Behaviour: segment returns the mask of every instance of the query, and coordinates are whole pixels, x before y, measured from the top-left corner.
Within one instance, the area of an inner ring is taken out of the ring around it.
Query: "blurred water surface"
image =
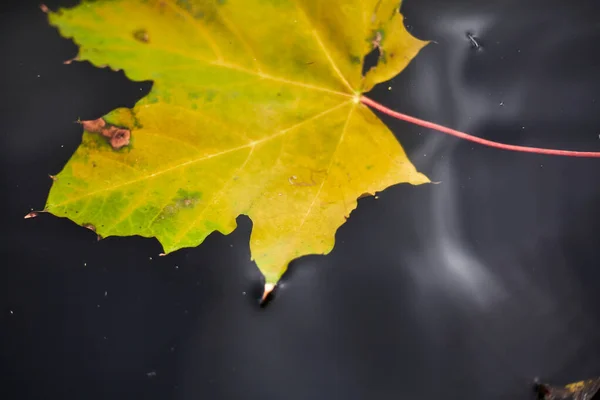
[[[46,174],[58,172],[80,142],[80,129],[73,120],[95,118],[114,108],[131,105],[148,91],[151,83],[129,82],[123,74],[82,64],[62,65],[77,49],[48,26],[33,0],[2,6],[0,36],[3,58],[0,83],[2,127],[2,266],[0,270],[0,389],[1,399],[311,399],[530,399],[534,376],[560,384],[600,375],[600,161],[512,153],[486,148],[384,117],[419,169],[441,184],[415,187],[400,185],[387,189],[376,199],[366,197],[338,233],[335,250],[328,256],[308,256],[294,262],[273,302],[265,310],[256,307],[262,285],[248,254],[250,220],[240,216],[238,229],[231,236],[212,235],[202,246],[158,259],[159,247],[156,241],[138,238],[96,240],[95,236],[67,221],[45,216],[24,223],[22,216],[32,208],[40,208],[51,183]],[[419,38],[434,40],[398,78],[377,87],[370,97],[394,109],[496,141],[530,146],[600,151],[600,5],[595,1],[437,0],[406,0],[403,8],[410,31]]]

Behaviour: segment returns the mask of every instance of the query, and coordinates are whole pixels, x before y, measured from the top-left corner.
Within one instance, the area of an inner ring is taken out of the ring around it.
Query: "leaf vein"
[[[96,194],[115,190],[119,188],[163,174],[186,166],[224,155],[265,142],[279,136],[284,135],[288,132],[325,115],[341,107],[350,103],[350,101],[346,101],[337,105],[318,114],[306,119],[299,123],[259,140],[242,145],[198,158],[179,163],[145,176],[109,187],[90,192],[76,198],[70,199],[58,204],[50,205],[48,207],[59,207]]]

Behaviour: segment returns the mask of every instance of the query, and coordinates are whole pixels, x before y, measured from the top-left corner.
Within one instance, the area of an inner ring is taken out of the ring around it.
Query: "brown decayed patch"
[[[149,36],[147,31],[143,29],[140,29],[133,32],[133,37],[138,41],[144,43],[148,43],[149,41]]]
[[[106,124],[105,120],[102,117],[95,120],[91,120],[79,121],[86,131],[93,133],[98,133],[108,139],[109,143],[114,150],[117,150],[129,144],[131,135],[130,130]]]
[[[117,150],[129,144],[130,140],[130,131],[126,129],[113,127],[112,134],[110,139],[110,143],[113,149]]]
[[[106,124],[103,118],[99,118],[94,120],[90,120],[80,121],[81,124],[86,131],[96,133],[100,133],[105,126]]]

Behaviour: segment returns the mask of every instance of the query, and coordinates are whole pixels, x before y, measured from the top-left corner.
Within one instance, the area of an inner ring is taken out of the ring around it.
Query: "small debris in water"
[[[469,40],[470,41],[473,48],[478,49],[480,48],[480,45],[476,38],[473,34],[468,32],[466,35]]]
[[[536,378],[535,383],[535,390],[538,399],[543,400],[591,400],[600,389],[600,378],[596,378],[569,384],[563,387],[553,386],[543,383],[539,383]]]
[[[145,376],[150,377],[155,377],[157,375],[156,371],[151,371],[145,374],[147,375]]]

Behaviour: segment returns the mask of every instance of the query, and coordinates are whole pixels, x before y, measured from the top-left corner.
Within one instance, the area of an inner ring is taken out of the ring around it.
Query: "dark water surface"
[[[262,284],[248,253],[250,221],[241,216],[238,229],[231,236],[211,235],[204,244],[160,259],[157,241],[138,238],[112,238],[98,242],[93,234],[68,221],[45,215],[25,222],[23,214],[42,207],[51,182],[47,175],[57,173],[78,145],[82,130],[73,120],[95,118],[119,106],[131,106],[150,89],[150,83],[132,83],[119,73],[78,62],[67,67],[61,63],[77,54],[75,46],[49,27],[35,0],[0,5],[1,138],[0,399],[294,399],[530,399],[533,378],[562,383],[600,375],[600,160],[573,159],[507,152],[486,148],[384,117],[418,168],[440,184],[415,187],[398,184],[374,198],[365,198],[338,233],[335,250],[328,256],[307,256],[293,263],[274,302],[264,309],[256,307]],[[371,96],[391,108],[493,140],[520,145],[600,151],[600,3],[596,1],[436,0],[407,0],[403,8],[413,35],[433,41],[398,78],[377,88]]]

